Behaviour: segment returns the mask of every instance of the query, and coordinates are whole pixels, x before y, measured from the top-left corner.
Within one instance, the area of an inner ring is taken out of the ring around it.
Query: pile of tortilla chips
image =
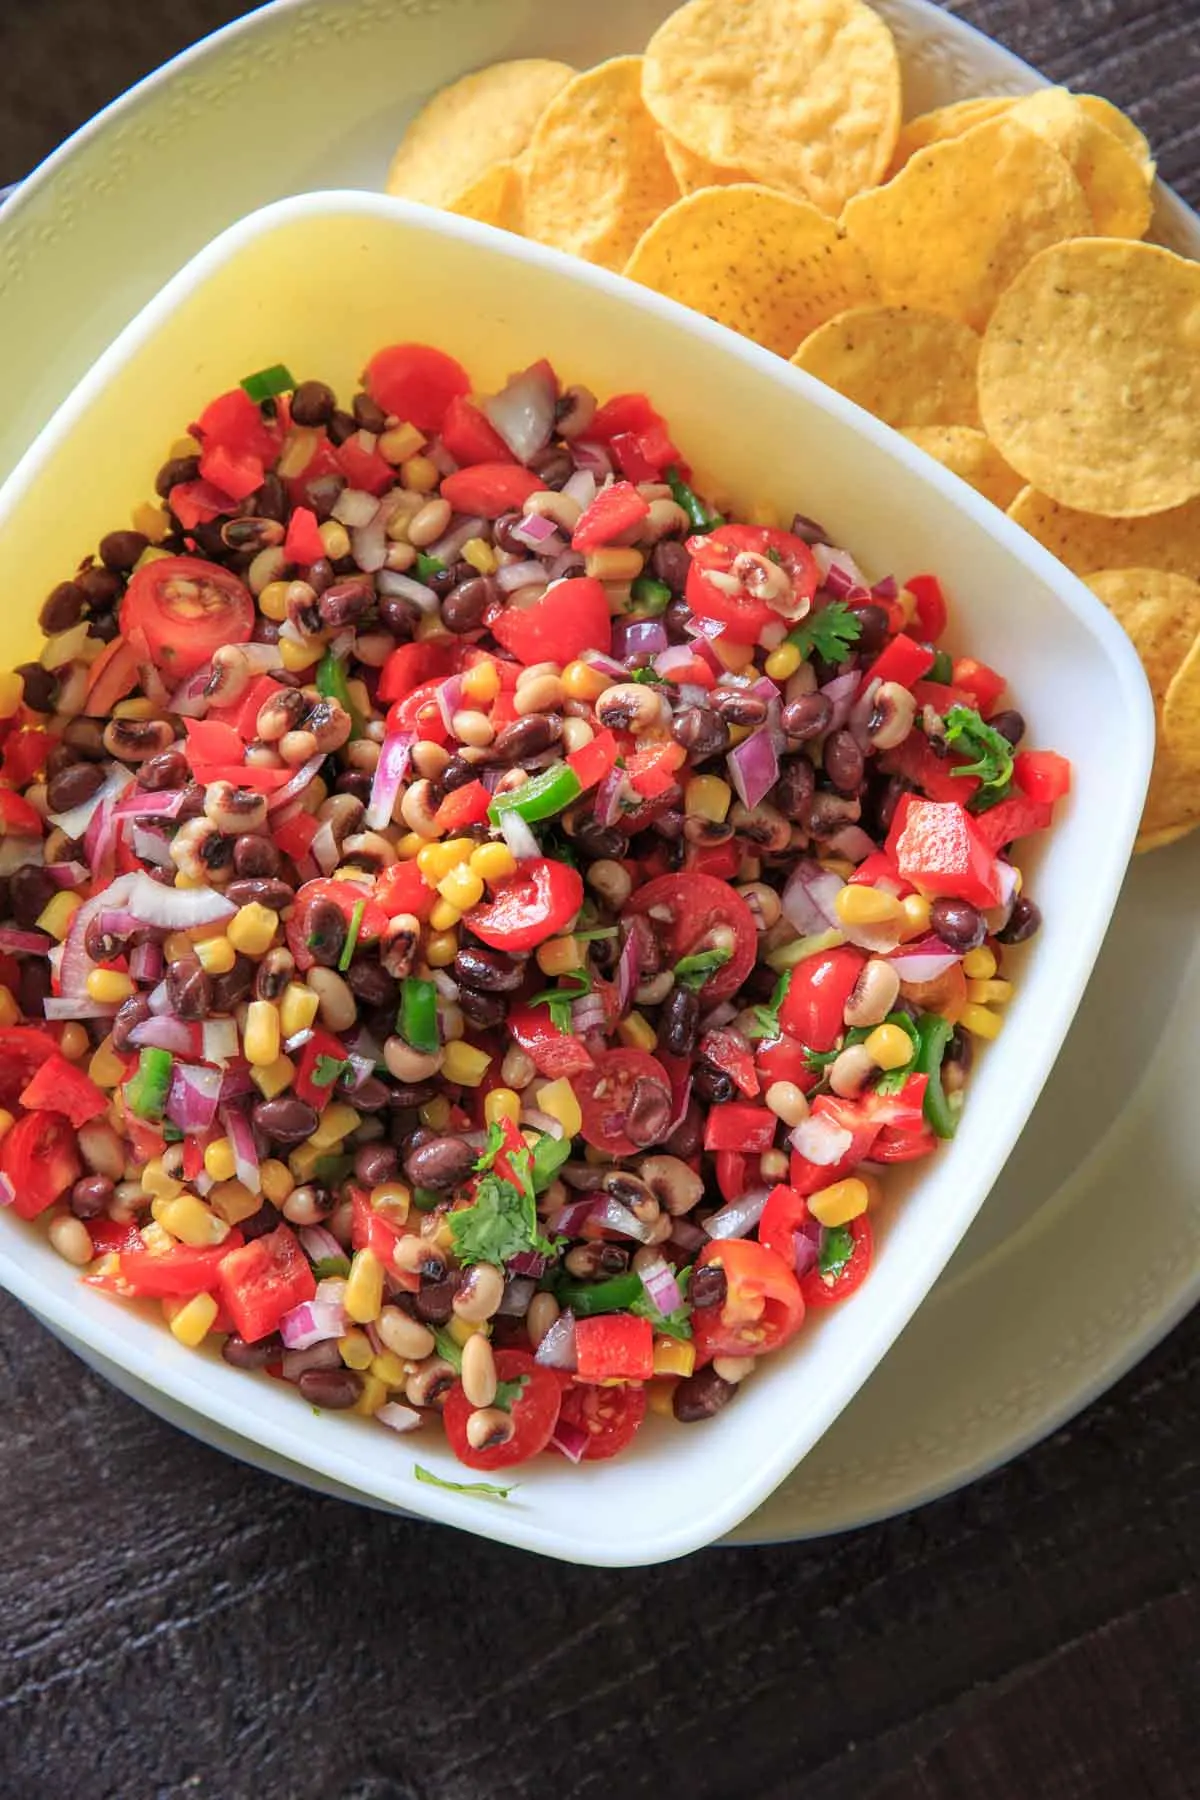
[[[975,97],[905,120],[898,52],[888,24],[862,0],[688,0],[654,32],[643,56],[619,57],[582,72],[544,59],[494,64],[436,94],[409,128],[393,161],[387,188],[581,255],[690,306],[783,356],[894,427],[1012,517],[1092,586],[1128,631],[1145,665],[1157,708],[1160,746],[1139,847],[1169,843],[1200,821],[1200,266],[1142,241],[1151,224],[1155,164],[1142,132],[1108,100],[1049,87],[1023,97]]]

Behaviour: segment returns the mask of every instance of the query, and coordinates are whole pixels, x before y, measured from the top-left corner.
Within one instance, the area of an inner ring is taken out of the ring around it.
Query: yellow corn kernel
[[[632,582],[641,574],[644,566],[643,552],[630,547],[610,546],[591,551],[585,558],[585,572],[587,576],[604,581],[624,583]]]
[[[364,1331],[353,1329],[342,1336],[338,1341],[338,1347],[344,1366],[358,1371],[364,1371],[370,1367],[375,1355],[370,1339]]]
[[[12,1127],[15,1121],[12,1113],[5,1109],[0,1109],[0,1140],[4,1137]]]
[[[0,986],[0,1027],[7,1028],[15,1025],[20,1017],[20,1010],[14,997],[8,987]]]
[[[875,1028],[866,1039],[863,1046],[877,1067],[884,1070],[893,1070],[903,1067],[912,1059],[914,1047],[912,1037],[898,1025],[884,1024]]]
[[[486,1326],[479,1322],[467,1321],[454,1315],[448,1322],[445,1328],[454,1342],[461,1347],[474,1335],[481,1332],[487,1335]]]
[[[164,548],[154,545],[148,545],[139,558],[135,566],[135,572],[155,561],[165,559],[169,554]]]
[[[273,1158],[263,1161],[260,1165],[259,1179],[263,1197],[272,1205],[280,1207],[294,1189],[295,1184],[290,1171],[283,1162]]]
[[[319,995],[303,983],[294,981],[287,985],[279,1002],[280,1023],[283,1036],[289,1039],[297,1033],[312,1026],[319,1010]]]
[[[479,706],[486,706],[495,700],[500,690],[500,674],[494,663],[484,659],[466,671],[462,678],[462,689],[464,697]],[[480,573],[491,573],[493,570],[481,570]]]
[[[235,946],[229,937],[222,935],[199,941],[194,945],[194,952],[204,970],[211,975],[220,975],[228,973],[234,968],[236,959]]]
[[[579,1103],[569,1080],[564,1077],[544,1085],[537,1092],[537,1105],[539,1109],[558,1121],[563,1127],[565,1135],[571,1139],[579,1134],[582,1128],[582,1115]]]
[[[493,1059],[490,1054],[467,1043],[463,1040],[456,1040],[446,1046],[441,1073],[447,1082],[468,1087],[477,1087],[482,1081]]]
[[[251,1079],[265,1100],[275,1099],[291,1085],[295,1071],[295,1063],[285,1055],[280,1055],[272,1062],[262,1067],[253,1068],[250,1072]]]
[[[785,642],[768,656],[764,665],[765,673],[772,679],[778,681],[787,681],[800,669],[803,658],[797,645]]]
[[[411,491],[422,493],[431,493],[439,486],[440,476],[436,465],[429,457],[418,455],[409,458],[404,464],[401,470],[401,485]]]
[[[36,920],[37,927],[61,942],[67,935],[72,920],[82,903],[79,895],[69,890],[59,890],[50,899]]]
[[[161,710],[148,699],[134,698],[117,702],[112,709],[112,716],[116,718],[143,721],[155,718]]]
[[[440,1131],[445,1130],[449,1123],[451,1107],[448,1099],[441,1094],[418,1107],[418,1116],[421,1123],[429,1128]]]
[[[453,869],[437,883],[437,889],[442,898],[462,914],[478,904],[483,898],[484,880],[467,866],[461,866]]]
[[[831,1228],[845,1224],[867,1211],[871,1193],[864,1181],[856,1177],[849,1177],[808,1196],[809,1213],[822,1225]]]
[[[902,588],[897,596],[897,600],[902,612],[905,625],[911,624],[917,617],[917,600],[910,590]]]
[[[635,1010],[617,1024],[617,1034],[623,1044],[631,1048],[652,1052],[657,1045],[657,1034],[644,1015]]]
[[[325,553],[329,560],[335,562],[349,555],[351,546],[347,530],[338,520],[329,519],[319,526],[319,533],[325,548]]]
[[[566,696],[570,699],[587,703],[593,702],[613,684],[613,678],[582,660],[576,660],[567,664],[563,670],[561,679]]]
[[[216,1182],[225,1182],[235,1175],[236,1162],[232,1144],[228,1138],[224,1137],[213,1141],[204,1151],[204,1165],[206,1173]]]
[[[307,1141],[320,1149],[331,1150],[361,1124],[361,1115],[351,1106],[343,1102],[333,1101],[328,1104],[321,1116],[318,1128]]]
[[[964,1007],[959,1022],[962,1027],[973,1035],[986,1040],[994,1040],[1001,1032],[1003,1021],[1002,1016],[981,1005],[969,1003]]]
[[[375,1252],[367,1247],[355,1252],[346,1284],[344,1307],[349,1318],[360,1325],[376,1320],[381,1310],[383,1298],[384,1265]]]
[[[407,1369],[404,1360],[394,1352],[386,1350],[373,1357],[370,1366],[371,1373],[388,1388],[397,1389],[404,1386],[407,1378]]]
[[[191,1298],[170,1318],[169,1329],[178,1342],[190,1348],[198,1348],[212,1327],[218,1315],[218,1303],[211,1293],[200,1293]]]
[[[351,1410],[360,1416],[371,1417],[388,1401],[388,1388],[374,1373],[366,1372],[363,1378],[362,1390],[358,1399]]]
[[[253,1192],[243,1183],[235,1178],[215,1184],[208,1197],[209,1203],[218,1216],[231,1226],[235,1226],[259,1210],[261,1203],[261,1196]]]
[[[179,869],[175,876],[173,885],[176,889],[183,890],[195,889],[207,885],[205,878],[201,876],[193,876]]]
[[[324,651],[324,645],[320,640],[306,639],[299,641],[288,638],[282,638],[278,646],[281,661],[285,669],[292,673],[302,673],[319,661]]]
[[[379,434],[376,446],[381,457],[391,465],[398,466],[415,456],[425,447],[426,440],[422,433],[411,423],[403,422]]]
[[[131,515],[132,528],[142,534],[153,544],[161,543],[171,530],[170,522],[164,509],[149,502],[140,502],[133,509]]]
[[[688,1377],[693,1373],[695,1361],[695,1349],[692,1341],[684,1342],[665,1335],[654,1338],[653,1344],[653,1373],[657,1376],[671,1376]]]
[[[923,936],[929,929],[931,906],[929,900],[920,894],[913,893],[904,897],[901,903],[902,915],[900,929],[902,939],[906,941]]]
[[[384,1213],[392,1223],[401,1224],[406,1223],[411,1205],[411,1191],[404,1183],[394,1181],[381,1184],[370,1191],[370,1201],[372,1210]]]
[[[163,1255],[176,1248],[177,1240],[155,1219],[139,1229],[139,1234],[147,1251],[155,1255]]]
[[[24,681],[22,677],[14,671],[5,671],[0,674],[0,720],[6,720],[15,716],[23,702]]]
[[[984,1005],[1003,1005],[1011,1000],[1015,991],[1013,983],[1003,979],[968,980],[966,988],[968,1002]]]
[[[847,884],[836,895],[834,905],[840,919],[844,924],[857,925],[890,922],[900,917],[902,912],[901,903],[896,897],[883,890],[866,885]]]
[[[171,460],[181,460],[199,455],[202,449],[201,443],[195,438],[189,435],[183,435],[178,439],[173,441],[169,449],[168,455]]]
[[[89,974],[86,981],[86,990],[90,999],[101,1003],[119,1005],[131,997],[135,990],[135,984],[129,976],[114,970],[95,968]]]
[[[89,1052],[90,1042],[85,1027],[77,1021],[70,1021],[63,1026],[59,1044],[60,1052],[68,1061],[78,1062]]]
[[[452,928],[439,928],[426,937],[424,949],[426,962],[432,968],[448,967],[453,962],[458,950],[458,941],[457,932]]]
[[[279,1059],[281,1038],[279,1011],[268,1001],[256,1000],[249,1003],[243,1033],[243,1052],[248,1062],[257,1068],[268,1068]]]
[[[676,1382],[670,1379],[660,1379],[647,1382],[645,1390],[648,1409],[657,1416],[673,1419],[673,1395]]]
[[[547,939],[536,951],[536,961],[543,974],[552,977],[564,975],[582,968],[585,960],[584,952],[574,936],[569,935]]]
[[[289,583],[282,581],[275,581],[268,584],[258,597],[258,606],[265,617],[275,623],[282,623],[288,618],[288,591]]]
[[[177,1239],[190,1247],[203,1248],[222,1243],[229,1233],[231,1227],[199,1198],[191,1194],[181,1193],[171,1198],[159,1198],[152,1201],[151,1211],[154,1219]]]
[[[289,1171],[297,1183],[305,1183],[311,1180],[315,1173],[317,1163],[328,1153],[310,1142],[305,1142],[290,1153],[288,1159]]]
[[[732,673],[743,673],[751,666],[754,656],[754,647],[750,645],[735,644],[727,641],[722,637],[712,641],[712,647],[718,660],[726,670]]]
[[[710,775],[693,776],[687,783],[684,792],[684,808],[687,815],[695,815],[716,823],[723,823],[727,816],[733,795],[730,784],[718,777]]]
[[[494,573],[497,567],[497,560],[493,548],[480,538],[471,538],[463,545],[459,554],[478,574],[486,576]]]
[[[144,1193],[154,1197],[171,1198],[183,1192],[183,1183],[178,1179],[167,1174],[161,1157],[156,1157],[147,1162],[141,1173],[141,1183]]]
[[[996,975],[998,966],[995,954],[988,946],[984,945],[970,951],[964,956],[962,964],[963,972],[968,981],[988,981]]]
[[[409,832],[402,835],[396,842],[395,849],[399,860],[414,860],[427,841],[415,832]]]
[[[484,1113],[485,1121],[489,1126],[507,1121],[515,1125],[519,1120],[521,1105],[520,1095],[513,1089],[500,1087],[492,1090],[484,1099]]]
[[[434,886],[461,864],[467,862],[476,847],[474,840],[467,837],[456,837],[437,842],[427,843],[417,857],[418,868],[427,882]]]
[[[489,843],[480,846],[471,854],[468,867],[486,882],[500,881],[515,873],[517,866],[516,858],[504,843]]]
[[[435,933],[449,934],[454,932],[462,917],[461,911],[440,896],[431,910],[429,922]]]
[[[262,957],[271,946],[279,923],[279,914],[257,902],[252,902],[240,908],[227,927],[227,940],[236,952],[255,958]]]

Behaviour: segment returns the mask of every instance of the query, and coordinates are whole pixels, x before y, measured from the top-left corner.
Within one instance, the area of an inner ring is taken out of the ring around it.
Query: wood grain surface
[[[91,1375],[6,1298],[0,1309],[0,1800],[738,1800],[1183,1800],[1200,1795],[1197,1662],[1200,1616],[1200,1317],[1194,1316],[1104,1400],[1019,1462],[967,1491],[901,1520],[803,1547],[708,1552],[658,1570],[622,1573],[566,1569],[429,1526],[402,1524],[314,1497],[240,1467],[153,1420]],[[96,108],[175,50],[247,9],[231,0],[4,0],[0,10],[0,182],[17,178]],[[1056,78],[1126,105],[1150,135],[1166,178],[1200,202],[1200,0],[977,0],[953,7]]]

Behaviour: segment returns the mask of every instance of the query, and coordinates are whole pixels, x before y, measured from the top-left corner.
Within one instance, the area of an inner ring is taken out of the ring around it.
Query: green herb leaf
[[[418,1481],[448,1491],[492,1501],[506,1501],[519,1484],[504,1486],[482,1482],[461,1483],[444,1480],[419,1464],[414,1464],[414,1475]]]
[[[805,1047],[804,1052],[805,1067],[812,1073],[819,1073],[831,1066],[841,1052],[837,1049],[822,1053]]]
[[[694,992],[699,992],[715,971],[724,966],[731,958],[733,953],[731,948],[716,946],[684,957],[675,965],[674,973],[677,983]]]
[[[349,971],[357,943],[366,905],[365,899],[361,899],[354,904],[349,922],[346,940],[337,964],[339,971],[344,972]]]
[[[579,942],[588,942],[609,939],[618,936],[618,926],[601,927],[585,930],[574,930],[571,935]]]
[[[241,381],[240,385],[254,403],[259,404],[294,390],[296,385],[295,379],[285,365],[277,364],[250,375]]]
[[[855,1240],[848,1226],[833,1227],[822,1230],[817,1267],[821,1276],[831,1281],[840,1276],[848,1264],[854,1252]]]
[[[652,576],[642,574],[635,579],[631,587],[631,598],[637,612],[652,616],[659,616],[666,610],[672,599],[671,591],[667,584]]]
[[[665,678],[658,673],[651,665],[632,670],[627,679],[635,683],[645,685],[667,685]]]
[[[643,1286],[641,1291],[629,1304],[630,1311],[649,1320],[656,1332],[689,1342],[692,1337],[691,1316],[693,1310],[687,1299],[692,1271],[690,1266],[677,1272],[676,1280],[684,1297],[682,1305],[667,1315],[661,1313]]]
[[[505,1135],[502,1127],[497,1121],[489,1125],[486,1142],[479,1157],[473,1167],[478,1172],[490,1170],[493,1166],[497,1156],[504,1147]]]
[[[829,664],[839,664],[847,660],[861,635],[861,621],[843,600],[834,600],[810,615],[789,634],[786,641],[796,646],[806,660],[815,653]]]
[[[495,1396],[492,1404],[501,1411],[511,1414],[513,1408],[520,1399],[529,1383],[529,1377],[524,1374],[510,1381],[498,1382]]]
[[[328,1278],[341,1278],[348,1275],[350,1267],[349,1259],[343,1256],[335,1257],[331,1256],[319,1259],[313,1264],[313,1273],[318,1281]]]
[[[972,762],[951,767],[949,774],[962,777],[977,776],[982,786],[973,801],[972,810],[981,811],[1003,799],[1011,787],[1014,763],[1013,747],[1007,738],[986,723],[975,709],[957,704],[945,716],[945,740],[948,746],[958,749],[974,758]]]
[[[539,1232],[532,1181],[523,1192],[512,1182],[489,1172],[478,1180],[472,1206],[449,1213],[448,1221],[457,1258],[464,1264],[483,1262],[501,1265],[525,1250],[547,1255],[553,1254],[553,1247]],[[516,1174],[525,1174],[514,1165],[521,1161],[532,1163],[527,1151],[525,1159],[510,1157]]]
[[[437,1354],[454,1369],[456,1374],[460,1374],[462,1365],[462,1348],[443,1325],[433,1329]]]
[[[348,1061],[324,1054],[319,1054],[310,1077],[313,1086],[320,1088],[332,1087],[345,1069],[349,1066]]]
[[[753,1038],[775,1039],[781,1035],[780,1012],[788,991],[792,972],[789,968],[780,975],[768,1004],[755,1006],[754,1011],[755,1021],[747,1035]]]
[[[593,990],[593,978],[589,970],[580,969],[569,972],[561,978],[562,982],[575,983],[572,988],[561,987],[544,991],[530,1000],[530,1006],[546,1005],[553,1025],[561,1032],[570,1033],[572,1026],[571,1008],[573,1001],[589,995]]]

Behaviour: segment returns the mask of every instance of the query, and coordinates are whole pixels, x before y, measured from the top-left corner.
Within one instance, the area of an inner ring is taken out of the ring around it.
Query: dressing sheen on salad
[[[482,397],[456,359],[428,345],[381,349],[345,410],[329,386],[273,366],[214,399],[172,447],[147,501],[44,600],[42,655],[0,681],[0,1199],[115,1302],[156,1306],[179,1344],[293,1386],[312,1409],[349,1411],[401,1433],[438,1430],[467,1468],[488,1473],[549,1451],[580,1463],[624,1452],[650,1409],[687,1424],[716,1415],[817,1310],[846,1300],[868,1276],[890,1166],[927,1158],[956,1133],[974,1049],[999,1033],[1013,988],[1010,954],[1040,926],[1011,847],[1050,826],[1071,769],[1055,752],[1030,749],[1001,672],[943,647],[949,608],[935,574],[871,582],[823,525],[802,515],[721,516],[646,394],[598,398],[540,361]]]

